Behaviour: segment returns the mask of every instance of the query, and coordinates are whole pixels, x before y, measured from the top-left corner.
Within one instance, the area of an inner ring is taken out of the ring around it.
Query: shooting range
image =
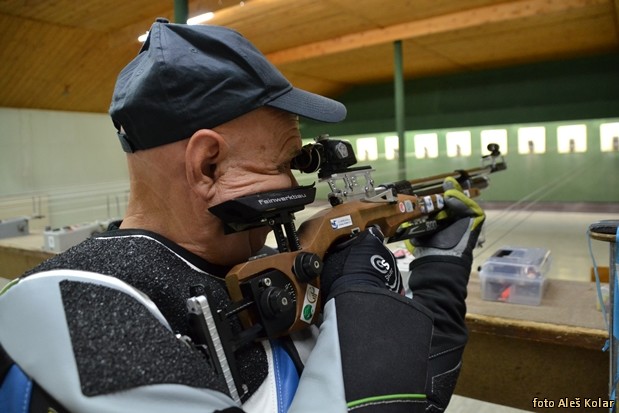
[[[477,183],[470,188],[486,215],[481,247],[475,250],[467,297],[467,321],[470,337],[455,395],[446,412],[517,413],[552,411],[613,411],[619,377],[619,288],[617,283],[619,224],[619,0],[386,0],[108,0],[84,0],[77,2],[0,2],[0,271],[0,288],[37,264],[106,229],[110,222],[123,218],[130,194],[127,165],[108,111],[117,74],[139,52],[143,36],[158,16],[177,23],[220,25],[235,29],[257,46],[294,86],[341,101],[348,108],[347,120],[333,125],[299,119],[304,146],[329,141],[347,141],[357,161],[342,168],[371,166],[371,185],[382,190],[397,181],[411,181],[410,198],[424,200],[424,209],[438,202],[427,178],[450,175]],[[346,202],[328,181],[310,173],[294,171],[300,186],[315,186],[315,202],[294,204],[294,214],[270,216],[285,228],[270,235],[267,243],[282,252],[282,244],[294,238],[291,220],[299,227],[314,214]],[[368,193],[363,172],[345,181],[347,196],[362,200]],[[413,258],[403,239],[389,243],[405,276]],[[387,197],[380,202],[399,203]],[[239,206],[239,215],[249,214]]]

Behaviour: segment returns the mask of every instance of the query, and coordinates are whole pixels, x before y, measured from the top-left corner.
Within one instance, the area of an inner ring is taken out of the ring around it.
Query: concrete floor
[[[614,219],[619,219],[619,205],[616,213],[598,213],[542,211],[506,211],[488,210],[484,233],[486,240],[482,248],[475,251],[474,267],[480,265],[498,249],[504,246],[517,246],[529,248],[545,248],[551,251],[552,263],[548,278],[578,281],[589,281],[592,262],[589,249],[590,244],[595,259],[598,265],[609,267],[609,243],[595,240],[588,241],[587,230],[591,224],[601,220]]]
[[[454,395],[445,413],[525,413],[526,411],[498,405],[477,400],[456,395]]]

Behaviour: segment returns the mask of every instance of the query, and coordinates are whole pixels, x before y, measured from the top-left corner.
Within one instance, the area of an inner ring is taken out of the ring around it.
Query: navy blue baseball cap
[[[133,152],[170,143],[188,138],[199,129],[210,129],[263,106],[278,108],[309,119],[325,122],[340,122],[346,117],[346,108],[340,102],[293,87],[290,83],[249,41],[236,31],[221,26],[173,24],[164,19],[158,19],[151,27],[146,41],[138,54],[119,74],[109,111],[125,152]]]

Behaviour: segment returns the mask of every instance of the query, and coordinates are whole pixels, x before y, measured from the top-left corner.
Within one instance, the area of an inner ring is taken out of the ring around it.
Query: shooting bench
[[[7,279],[13,279],[18,277],[28,270],[45,260],[57,254],[43,249],[44,240],[42,231],[34,230],[29,235],[0,239],[0,277]]]
[[[601,312],[596,309],[597,296],[595,283],[549,279],[540,307],[485,301],[481,299],[479,274],[473,272],[469,286],[467,322],[470,332],[470,341],[465,351],[462,372],[455,392],[463,396],[529,411],[542,411],[533,407],[533,398],[554,400],[556,406],[560,399],[586,398],[608,400],[609,353],[602,351],[608,335]],[[572,411],[583,411],[582,403],[580,408]]]

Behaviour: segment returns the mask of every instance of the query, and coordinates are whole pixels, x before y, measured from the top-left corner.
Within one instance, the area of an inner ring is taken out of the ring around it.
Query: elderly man
[[[212,362],[186,337],[192,335],[186,307],[192,286],[201,285],[213,296],[214,313],[231,304],[223,279],[231,267],[255,256],[264,246],[269,228],[259,227],[227,235],[221,221],[208,208],[238,197],[297,186],[289,165],[302,148],[297,116],[325,122],[340,122],[347,114],[342,104],[295,88],[243,37],[232,30],[211,26],[188,26],[156,21],[139,55],[119,74],[110,111],[129,165],[130,199],[125,218],[115,226],[40,265],[9,286],[0,297],[0,407],[1,411],[140,412],[370,412],[441,412],[448,403],[456,381],[466,337],[464,301],[473,248],[485,216],[478,206],[455,188],[445,197],[451,225],[436,235],[413,241],[417,247],[409,285],[413,292],[405,295],[393,277],[400,277],[394,259],[376,228],[369,228],[327,254],[321,277],[321,292],[324,304],[322,323],[285,337],[255,339],[234,348],[234,368],[242,385],[234,394]],[[388,275],[371,265],[369,257],[380,256]]]

